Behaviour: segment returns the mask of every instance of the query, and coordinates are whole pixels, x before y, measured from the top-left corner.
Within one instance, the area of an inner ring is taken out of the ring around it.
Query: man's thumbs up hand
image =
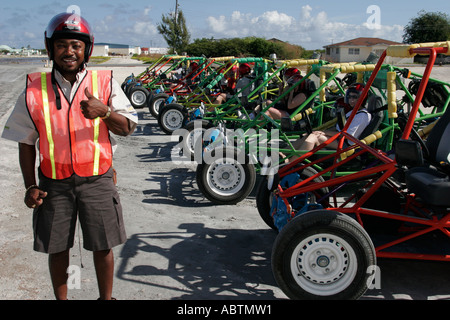
[[[82,112],[85,118],[90,119],[94,119],[98,117],[101,117],[105,115],[108,109],[109,108],[105,105],[90,92],[88,87],[86,87],[84,91],[84,92],[86,96],[87,100],[82,100],[80,103],[81,112]]]
[[[95,98],[95,96],[91,94],[87,86],[85,89],[85,94],[89,101],[91,98]]]

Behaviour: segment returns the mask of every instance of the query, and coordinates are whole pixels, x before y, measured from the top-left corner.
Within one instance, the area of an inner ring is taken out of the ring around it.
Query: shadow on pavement
[[[171,232],[142,233],[131,236],[121,251],[121,263],[117,270],[117,277],[124,280],[168,290],[173,299],[275,299],[274,292],[270,287],[277,286],[272,275],[270,260],[271,250],[276,234],[270,230],[242,230],[236,229],[226,230],[206,228],[200,223],[187,223],[179,225],[179,230]]]

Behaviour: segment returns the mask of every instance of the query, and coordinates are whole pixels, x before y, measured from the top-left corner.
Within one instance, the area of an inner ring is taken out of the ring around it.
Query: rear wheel
[[[191,160],[195,160],[195,150],[198,148],[201,153],[202,149],[200,143],[201,143],[205,132],[209,129],[213,127],[213,124],[207,120],[202,120],[198,119],[189,122],[184,126],[185,132],[182,137],[182,141],[183,155],[190,158]],[[202,155],[196,155],[199,157]]]
[[[275,226],[271,211],[273,196],[272,190],[277,190],[276,185],[270,190],[268,186],[268,177],[264,177],[259,183],[256,193],[256,203],[258,212],[260,216],[266,224],[274,230],[278,231],[277,227]],[[309,204],[313,203],[317,203],[318,200],[328,193],[328,188],[323,188],[310,193],[307,198]],[[304,180],[317,174],[316,170],[310,167],[306,167],[300,174],[300,178],[298,183]],[[316,178],[315,177],[314,182],[324,182],[324,178],[320,176]],[[321,203],[324,207],[328,206],[328,200],[327,203]],[[279,181],[279,178],[275,180]]]
[[[283,228],[277,237],[272,252],[272,269],[278,285],[287,296],[292,299],[357,299],[363,295],[372,281],[374,276],[372,272],[376,264],[375,250],[370,238],[364,229],[353,219],[338,212],[321,210],[307,212],[296,217]]]
[[[186,109],[181,105],[173,103],[175,104],[169,104],[164,106],[159,114],[158,119],[158,123],[161,129],[167,134],[172,134],[176,130],[181,129],[187,121],[188,113]]]
[[[198,165],[196,173],[196,180],[200,190],[205,196],[209,200],[217,204],[235,204],[245,199],[250,194],[254,187],[256,179],[256,170],[253,164],[249,163],[247,156],[239,153],[236,148],[219,148],[203,155],[205,162]]]
[[[157,93],[159,94],[154,94],[148,102],[147,105],[151,114],[156,118],[158,118],[158,116],[165,102],[169,97],[169,95],[165,93]]]
[[[138,86],[138,82],[135,78],[134,80],[132,80],[127,84],[124,86],[124,91],[128,98],[130,98],[130,93],[131,91],[134,87]]]
[[[129,95],[129,99],[134,108],[142,108],[146,105],[147,101],[147,96],[148,98],[149,93],[147,89],[142,87],[143,86],[135,86],[130,90]]]

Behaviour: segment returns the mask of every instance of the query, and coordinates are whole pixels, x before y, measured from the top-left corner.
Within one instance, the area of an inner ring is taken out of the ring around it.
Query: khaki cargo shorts
[[[61,180],[54,180],[47,178],[39,171],[39,188],[48,193],[41,206],[33,210],[34,250],[50,254],[64,251],[73,247],[77,218],[79,219],[82,231],[84,249],[91,251],[107,250],[126,242],[126,235],[122,213],[122,209],[118,192],[113,180],[113,168],[102,176],[88,177],[82,177],[75,175],[69,178]]]

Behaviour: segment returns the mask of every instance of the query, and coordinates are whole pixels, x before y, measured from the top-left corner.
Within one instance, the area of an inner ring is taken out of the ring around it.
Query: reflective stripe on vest
[[[112,165],[112,148],[109,135],[109,131],[105,123],[99,118],[88,120],[82,115],[79,104],[85,98],[83,90],[87,87],[96,98],[107,104],[111,93],[111,73],[107,71],[89,71],[85,79],[83,79],[70,105],[65,98],[60,99],[64,108],[56,110],[53,88],[50,84],[50,73],[45,73],[32,74],[28,76],[29,81],[27,87],[27,106],[40,137],[39,141],[41,165],[42,172],[48,177],[54,179],[63,179],[71,176],[74,172],[81,176],[95,176],[105,173]]]
[[[93,177],[94,176],[98,175],[99,171],[100,151],[100,147],[98,139],[99,137],[99,133],[100,119],[98,116],[94,121],[94,143],[95,147],[94,156]],[[98,99],[98,75],[96,70],[92,71],[92,79],[93,93],[94,97]]]
[[[56,172],[54,152],[54,145],[52,133],[51,123],[50,110],[48,98],[47,83],[47,75],[44,71],[41,74],[42,97],[43,103],[44,115],[45,125],[47,137],[49,148],[49,153],[51,164],[52,179],[56,179]]]

